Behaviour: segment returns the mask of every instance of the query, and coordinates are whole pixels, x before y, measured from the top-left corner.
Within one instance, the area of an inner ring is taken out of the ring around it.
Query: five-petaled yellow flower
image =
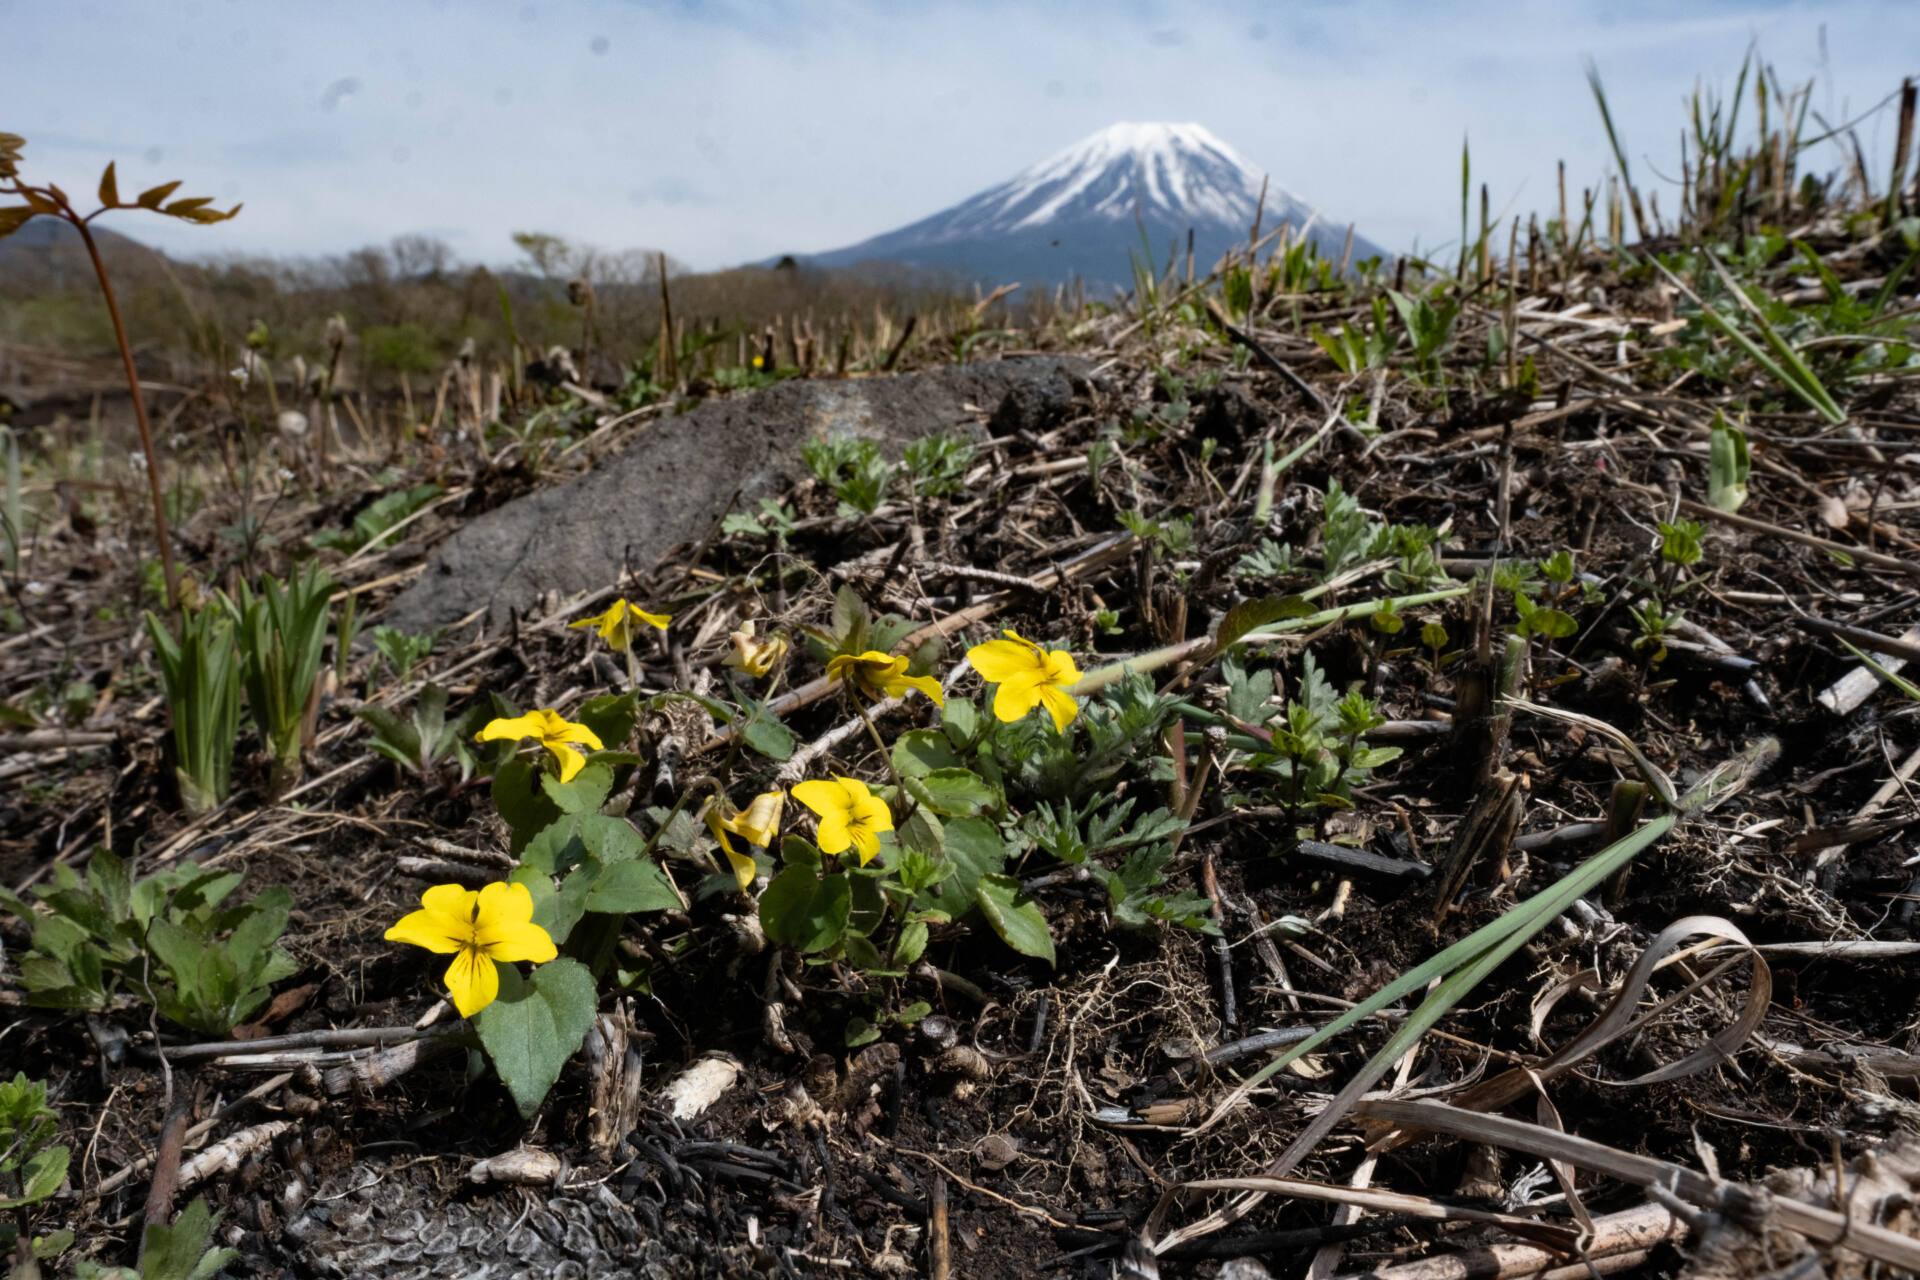
[[[517,718],[492,720],[475,735],[477,741],[535,739],[552,754],[559,771],[559,782],[570,782],[581,770],[585,762],[584,757],[575,744],[582,744],[598,751],[605,748],[596,734],[585,725],[569,722],[555,712],[548,710],[535,710]]]
[[[705,821],[729,863],[741,890],[746,891],[752,885],[757,869],[753,856],[736,851],[728,834],[740,835],[750,846],[766,848],[778,832],[785,795],[777,790],[756,796],[743,811],[736,811],[721,797],[706,810]]]
[[[472,1017],[495,1000],[500,986],[496,964],[523,961],[541,963],[555,959],[558,952],[548,932],[532,922],[533,901],[525,884],[496,882],[474,892],[456,884],[435,885],[422,893],[422,909],[408,914],[384,933],[386,940],[419,946],[436,953],[455,955],[443,978],[454,1004],[463,1017]]]
[[[872,795],[865,783],[836,775],[829,780],[811,780],[795,785],[791,794],[819,816],[817,845],[824,854],[839,854],[852,847],[863,866],[879,852],[878,833],[895,829],[891,814],[884,800]]]
[[[630,647],[641,623],[664,631],[672,620],[670,615],[648,613],[623,598],[616,600],[605,613],[568,624],[571,629],[594,626],[615,652],[626,652]]]
[[[841,655],[830,659],[827,668],[828,680],[850,682],[874,698],[902,696],[910,689],[919,690],[939,705],[943,705],[943,693],[939,682],[931,676],[907,676],[909,658],[870,650],[857,656]]]
[[[763,677],[785,656],[789,643],[784,636],[776,635],[763,640],[755,638],[755,623],[750,619],[743,622],[740,628],[729,635],[735,651],[724,659],[724,664],[756,678]]]
[[[1007,629],[1002,638],[971,647],[966,657],[985,680],[1000,685],[992,706],[997,719],[1010,722],[1024,718],[1037,705],[1044,706],[1062,733],[1078,714],[1079,706],[1066,690],[1082,678],[1069,652],[1062,650],[1047,650]]]

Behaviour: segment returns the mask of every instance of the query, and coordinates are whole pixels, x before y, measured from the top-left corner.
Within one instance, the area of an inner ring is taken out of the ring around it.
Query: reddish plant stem
[[[66,218],[79,232],[90,256],[109,314],[129,387],[147,466],[146,470],[166,588],[168,609],[178,609],[180,605],[177,574],[173,557],[159,473],[159,461],[136,368],[113,288],[96,244],[84,219],[72,215],[70,210]]]

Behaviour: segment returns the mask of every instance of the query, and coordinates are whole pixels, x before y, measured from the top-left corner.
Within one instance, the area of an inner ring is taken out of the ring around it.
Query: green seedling
[[[373,629],[373,643],[376,651],[386,663],[396,681],[404,683],[418,665],[431,655],[440,637],[439,631],[416,634],[408,633],[399,629],[382,625]]]
[[[303,748],[310,744],[318,695],[317,678],[328,631],[332,579],[313,564],[284,584],[266,577],[257,596],[242,582],[238,601],[229,604],[236,620],[243,681],[250,711],[272,761],[274,788],[282,791],[299,780]]]
[[[161,667],[161,680],[171,716],[176,757],[176,775],[182,802],[190,813],[201,813],[221,805],[228,793],[241,704],[241,659],[231,612],[225,605],[210,604],[183,612],[178,638],[150,611],[145,621]]]
[[[422,779],[431,776],[442,761],[450,757],[457,765],[462,783],[472,776],[476,762],[470,744],[473,735],[492,714],[492,707],[484,701],[451,720],[446,715],[448,692],[440,685],[430,682],[422,688],[412,711],[405,720],[385,707],[366,706],[355,714],[374,729],[368,747]]]
[[[26,1240],[27,1265],[56,1256],[73,1243],[73,1232],[63,1229],[41,1237],[31,1234],[31,1213],[35,1206],[55,1196],[66,1178],[70,1159],[69,1147],[54,1142],[59,1116],[47,1103],[46,1083],[32,1080],[20,1072],[10,1082],[0,1079],[0,1214],[11,1220],[0,1220],[0,1257],[15,1257],[16,1242]]]

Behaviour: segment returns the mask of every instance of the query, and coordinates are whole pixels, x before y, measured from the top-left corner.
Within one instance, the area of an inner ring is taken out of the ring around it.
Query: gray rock
[[[416,633],[444,626],[484,606],[490,630],[505,624],[509,609],[524,609],[544,590],[567,594],[609,586],[626,562],[648,568],[672,546],[704,537],[738,490],[746,511],[804,473],[801,441],[841,434],[879,441],[894,454],[908,441],[943,431],[981,436],[976,409],[987,415],[995,434],[1044,430],[1059,419],[1088,375],[1085,362],[1074,358],[1026,357],[887,378],[787,382],[749,396],[712,401],[644,428],[624,449],[602,460],[591,472],[562,485],[519,498],[473,520],[436,549],[425,571],[389,608],[383,622]]]

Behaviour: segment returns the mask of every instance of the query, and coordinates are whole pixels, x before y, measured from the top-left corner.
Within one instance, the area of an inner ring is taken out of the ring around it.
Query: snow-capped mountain
[[[872,259],[952,272],[991,283],[1019,281],[1031,287],[1080,277],[1092,291],[1131,284],[1130,254],[1141,254],[1140,226],[1144,223],[1159,269],[1176,244],[1183,261],[1188,228],[1194,232],[1196,268],[1204,272],[1232,245],[1244,246],[1260,200],[1264,172],[1198,124],[1122,123],[1111,126],[1039,162],[1008,181],[920,221],[864,242],[805,259],[820,266],[845,266]],[[1287,221],[1316,240],[1324,254],[1339,258],[1348,224],[1332,222],[1308,204],[1269,181],[1262,220],[1264,231]],[[1383,252],[1356,234],[1354,261]]]

